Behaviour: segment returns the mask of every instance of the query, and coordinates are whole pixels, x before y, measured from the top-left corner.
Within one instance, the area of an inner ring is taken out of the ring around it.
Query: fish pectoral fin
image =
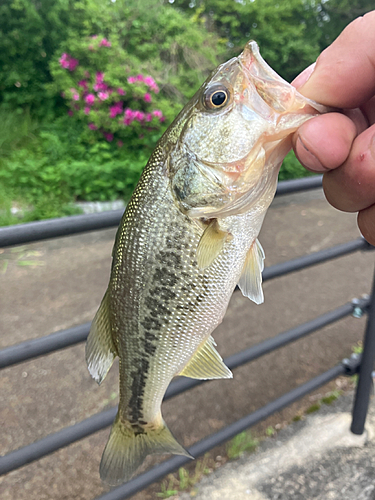
[[[264,268],[264,261],[265,255],[262,247],[257,238],[248,251],[242,273],[238,285],[243,295],[258,304],[263,303],[264,299],[262,287],[262,272]]]
[[[220,253],[224,245],[225,241],[232,237],[228,232],[220,229],[217,219],[213,219],[206,228],[198,244],[196,255],[197,262],[200,269],[204,269],[212,264],[215,259]]]
[[[89,371],[91,375],[100,385],[110,368],[117,354],[117,350],[113,342],[109,314],[109,306],[108,289],[104,296],[100,306],[93,320],[86,344],[86,360]]]
[[[118,413],[111,430],[109,439],[103,453],[100,465],[100,477],[106,483],[112,486],[120,484],[131,479],[138,468],[143,462],[147,455],[168,453],[187,456],[193,458],[176,440],[164,422],[160,414],[160,424],[154,427],[140,426],[132,426],[130,422],[122,422]]]
[[[233,378],[233,374],[224,363],[220,355],[215,348],[215,341],[211,335],[198,349],[188,363],[178,375],[198,379],[210,379]]]

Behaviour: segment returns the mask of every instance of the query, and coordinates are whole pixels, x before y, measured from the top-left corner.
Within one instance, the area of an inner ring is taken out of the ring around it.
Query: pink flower
[[[127,80],[129,84],[132,84],[136,82],[137,80],[137,78],[135,77],[131,77],[133,76],[129,77],[128,78]]]
[[[144,101],[148,103],[150,103],[152,100],[151,95],[149,93],[145,93],[147,94],[144,94]]]
[[[72,110],[69,110],[68,113],[69,116],[73,116],[73,114],[74,114]]]
[[[117,146],[120,147],[124,146],[123,145],[123,141],[119,140],[117,142]]]
[[[77,59],[73,58],[68,54],[64,52],[59,60],[59,62],[62,67],[71,71],[74,71],[77,66],[78,66],[79,62]]]
[[[104,79],[104,73],[102,72],[97,72],[96,75],[96,83],[99,84],[103,83]]]
[[[82,87],[86,92],[88,90],[88,86],[86,81],[84,80],[82,80],[78,82],[78,86]]]
[[[91,108],[89,106],[85,106],[87,107],[84,107],[84,112],[87,116],[90,112]]]
[[[112,133],[103,132],[103,135],[108,142],[112,142],[114,137]]]
[[[104,83],[98,83],[93,85],[93,89],[97,92],[100,91],[104,91],[108,90],[108,85]]]
[[[80,62],[76,59],[72,58],[69,60],[69,64],[68,67],[69,71],[74,71],[78,65],[79,63]]]
[[[160,118],[159,119],[163,117],[162,111],[158,110],[154,110],[152,113],[154,117]]]
[[[111,42],[110,42],[105,38],[103,38],[99,44],[99,46],[111,47]]]
[[[142,82],[144,81],[144,78],[142,74],[138,74],[136,78],[137,81]]]
[[[159,88],[155,81],[151,76],[148,76],[144,78],[144,82],[150,89],[156,93],[160,92],[159,91]]]
[[[118,94],[121,95],[125,95],[126,93],[122,88],[118,88],[117,91]]]
[[[153,86],[155,83],[154,79],[150,76],[148,76],[144,78],[144,83],[148,86]]]
[[[95,95],[93,94],[89,94],[85,97],[85,101],[88,105],[92,105],[95,101]]]
[[[68,69],[69,65],[69,61],[70,57],[67,53],[63,53],[59,61],[60,64],[63,68]]]
[[[91,130],[97,130],[97,126],[93,123],[89,123],[88,126]]]
[[[90,73],[87,71],[86,70],[84,74],[85,78],[90,78]]]
[[[105,101],[104,100],[108,99],[109,95],[108,92],[98,92],[98,96],[101,101]]]
[[[145,117],[145,121],[148,122],[152,121],[153,117],[151,113],[147,113]]]
[[[129,125],[134,121],[136,112],[132,110],[129,108],[127,108],[124,113],[124,117],[123,122],[125,125]]]
[[[71,88],[70,90],[72,94],[72,98],[74,101],[78,101],[79,99],[79,95],[77,91],[75,90],[77,89]]]
[[[117,115],[122,113],[122,103],[120,102],[116,103],[115,104],[115,105],[109,107],[110,111],[110,118],[115,118]]]
[[[141,111],[135,111],[134,115],[134,119],[140,122],[142,122],[144,120],[145,116],[145,114]]]

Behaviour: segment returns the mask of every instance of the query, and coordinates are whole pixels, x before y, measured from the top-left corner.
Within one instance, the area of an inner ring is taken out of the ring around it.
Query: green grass
[[[243,431],[232,439],[227,446],[227,454],[229,459],[234,459],[238,458],[245,452],[251,452],[255,451],[258,445],[258,440],[254,438],[249,431]]]
[[[160,498],[166,499],[178,494],[179,492],[189,490],[205,475],[209,474],[213,469],[214,463],[208,452],[202,460],[196,460],[194,470],[191,472],[184,467],[180,467],[176,475],[172,474],[168,475],[161,485],[161,491],[156,495]]]

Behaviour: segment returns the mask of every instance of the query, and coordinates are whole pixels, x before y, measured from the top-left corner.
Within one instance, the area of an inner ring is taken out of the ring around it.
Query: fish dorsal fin
[[[217,219],[213,219],[206,228],[198,244],[196,255],[198,266],[200,269],[204,269],[212,264],[212,263],[222,250],[225,242],[231,235],[226,231],[220,229]]]
[[[111,366],[117,354],[117,350],[113,342],[109,314],[109,303],[108,290],[107,290],[92,323],[86,346],[86,360],[89,372],[94,379],[100,384],[105,377]]]
[[[188,363],[178,375],[198,379],[208,379],[231,378],[233,377],[232,373],[224,363],[221,356],[214,347],[216,343],[211,335],[198,349]]]
[[[243,295],[258,304],[263,303],[264,299],[262,287],[262,272],[264,268],[264,261],[265,255],[262,247],[257,238],[248,251],[242,273],[238,285]]]

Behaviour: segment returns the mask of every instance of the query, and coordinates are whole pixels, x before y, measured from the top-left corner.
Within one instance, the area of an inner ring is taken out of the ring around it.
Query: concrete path
[[[294,423],[277,435],[264,441],[257,452],[227,464],[206,478],[193,489],[194,500],[373,500],[375,496],[375,409],[372,403],[367,420],[366,431],[361,437],[350,433],[351,411],[353,393],[340,398],[332,407],[324,407],[315,415],[310,415],[302,422]],[[193,498],[189,494],[183,494],[178,498],[182,500]]]
[[[21,248],[0,250],[0,348],[91,320],[103,296],[108,280],[115,229],[30,244]],[[329,368],[351,353],[352,348],[363,336],[365,320],[349,317],[341,321],[234,371],[234,379],[213,381],[166,402],[163,406],[163,417],[180,442],[186,447],[262,406]],[[84,358],[83,344],[3,370],[0,374],[0,450],[2,455],[116,405],[118,393],[118,376],[116,363],[100,387],[89,377]],[[374,264],[374,253],[357,253],[264,283],[265,303],[258,307],[238,293],[234,294],[223,322],[214,333],[219,352],[225,357],[320,315],[370,291]],[[328,205],[319,191],[275,199],[266,217],[260,238],[266,253],[266,266],[351,240],[359,236],[355,215],[338,212]],[[98,473],[100,458],[109,433],[107,429],[9,474],[0,480],[0,500],[92,500],[104,491]],[[285,426],[303,408],[307,408],[326,393],[336,388],[345,389],[350,381],[341,378],[270,418],[253,431],[262,433],[268,425]],[[134,497],[138,500],[155,499],[160,487],[154,487]],[[213,451],[214,456],[226,453],[223,447]],[[156,463],[151,458],[144,466]]]

